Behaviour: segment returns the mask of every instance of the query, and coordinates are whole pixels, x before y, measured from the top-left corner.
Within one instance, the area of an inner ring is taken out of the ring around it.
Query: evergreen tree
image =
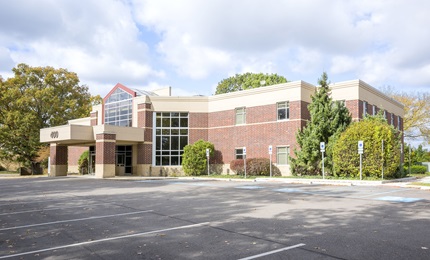
[[[327,146],[325,163],[331,161],[333,144],[339,136],[351,122],[351,115],[343,102],[338,101],[334,102],[330,96],[329,84],[327,74],[324,72],[318,82],[319,86],[311,99],[311,103],[307,106],[310,113],[310,119],[305,127],[297,132],[296,137],[300,150],[294,149],[295,158],[291,158],[291,168],[293,175],[316,175],[321,174],[321,161],[320,142],[325,142]],[[327,169],[329,173],[333,165],[329,163]]]

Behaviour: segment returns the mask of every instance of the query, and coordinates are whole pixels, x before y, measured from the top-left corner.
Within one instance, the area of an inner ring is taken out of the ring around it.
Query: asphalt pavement
[[[126,179],[106,180],[87,178],[61,177],[57,178],[40,177],[36,178],[0,178],[0,259],[391,259],[430,259],[430,191],[395,185],[329,185],[317,183],[292,183],[264,181],[232,181],[180,179]]]

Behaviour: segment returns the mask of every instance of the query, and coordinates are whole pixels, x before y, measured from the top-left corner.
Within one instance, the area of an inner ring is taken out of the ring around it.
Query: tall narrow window
[[[236,108],[235,113],[236,111],[236,119],[235,121],[236,125],[245,124],[246,122],[246,111],[245,107],[240,107],[242,108]]]
[[[280,102],[278,103],[277,104],[277,119],[280,120],[284,120],[289,119],[289,102]]]
[[[401,130],[401,120],[400,116],[397,116],[397,129],[400,130]]]
[[[391,125],[395,126],[394,125],[394,115],[395,114],[391,113],[391,119],[390,117],[391,120],[390,121]]]
[[[367,102],[365,101],[363,101],[363,119],[367,114]]]
[[[383,113],[384,119],[387,119],[387,113],[385,109]]]
[[[235,158],[238,159],[244,159],[244,155],[243,148],[236,148],[235,151]]]
[[[288,159],[289,153],[289,147],[287,146],[279,146],[281,147],[277,147],[277,164],[280,165],[288,165],[289,163]]]
[[[375,105],[373,105],[372,108],[372,115],[375,116],[377,112],[376,110],[377,110]]]
[[[155,118],[155,165],[159,165],[172,166],[181,165],[182,161],[182,156],[184,148],[188,143],[188,125],[189,114],[180,112],[156,112]]]
[[[105,124],[112,125],[132,127],[132,95],[123,90],[118,88],[108,97],[104,106],[105,114]]]

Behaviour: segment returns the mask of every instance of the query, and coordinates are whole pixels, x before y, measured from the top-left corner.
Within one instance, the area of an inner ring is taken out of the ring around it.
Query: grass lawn
[[[411,184],[411,185],[426,186],[430,186],[430,183],[418,182],[414,182],[412,183]]]
[[[20,174],[16,171],[0,171],[0,175],[5,174]]]

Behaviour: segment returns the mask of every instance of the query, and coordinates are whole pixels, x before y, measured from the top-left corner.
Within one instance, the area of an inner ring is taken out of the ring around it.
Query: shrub
[[[182,158],[182,166],[184,171],[186,175],[200,175],[204,174],[207,166],[206,148],[210,150],[211,157],[214,153],[214,145],[207,141],[202,140],[198,140],[193,144],[188,145],[184,147],[184,152]]]
[[[244,160],[242,159],[237,159],[230,162],[230,169],[238,175],[240,175],[244,174]],[[249,160],[248,158],[247,160]]]
[[[247,175],[252,176],[270,176],[270,160],[267,158],[248,158],[250,159],[246,159],[247,173]],[[238,160],[233,160],[230,164],[230,169],[236,173],[237,175],[241,175],[244,174],[244,160],[242,159],[236,159]],[[280,170],[276,166],[272,164],[272,176],[280,176],[281,174]]]
[[[89,152],[90,151],[86,150],[81,155],[78,161],[79,172],[82,173],[88,173],[89,159]]]
[[[411,174],[425,174],[427,171],[427,167],[423,165],[412,165],[410,171],[411,169]],[[402,167],[404,168],[404,173],[409,173],[409,167],[407,166]]]
[[[359,175],[359,155],[357,152],[357,145],[359,140],[364,140],[364,152],[362,156],[362,171],[363,177],[381,178],[382,163],[384,162],[384,177],[391,178],[398,177],[402,175],[398,168],[400,161],[400,134],[382,118],[376,117],[368,117],[361,121],[355,122],[346,129],[335,143],[333,151],[333,159],[335,175],[341,177],[353,177],[357,178]],[[384,152],[381,151],[382,140],[384,140]]]

